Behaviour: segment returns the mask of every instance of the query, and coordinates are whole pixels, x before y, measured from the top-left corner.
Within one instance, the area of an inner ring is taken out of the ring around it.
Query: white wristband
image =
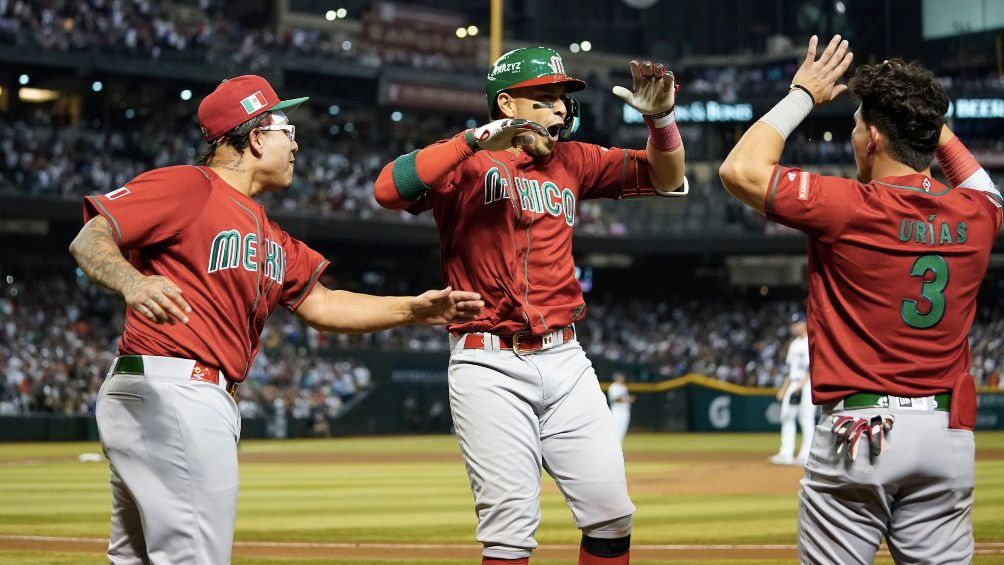
[[[779,132],[785,140],[809,114],[813,108],[812,98],[805,92],[800,89],[794,89],[759,120],[769,125]]]
[[[652,118],[653,125],[657,128],[664,128],[670,125],[675,122],[675,110],[664,116],[657,118]]]

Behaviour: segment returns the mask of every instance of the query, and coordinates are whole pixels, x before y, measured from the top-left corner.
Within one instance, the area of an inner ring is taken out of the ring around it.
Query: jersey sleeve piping
[[[193,165],[193,167],[194,167],[205,176],[207,180],[211,180],[209,176],[203,169],[201,166],[197,166]]]
[[[944,189],[938,192],[932,192],[916,187],[888,183],[881,181],[874,181],[876,185],[881,185],[886,187],[900,190],[904,190],[932,197],[938,197],[946,195],[950,191],[950,187],[946,185]]]
[[[781,165],[777,164],[775,167],[775,171],[771,182],[771,186],[767,194],[767,198],[765,204],[765,214],[769,219],[774,220],[771,218],[773,203],[774,202],[776,189],[779,182],[782,169]]]
[[[95,196],[91,195],[85,197],[85,201],[91,203],[96,209],[99,214],[107,219],[113,227],[116,243],[117,245],[121,246],[123,239],[121,229],[117,221],[111,213],[100,202]]]
[[[286,304],[287,308],[292,312],[296,310],[317,282],[321,274],[330,263],[329,261],[325,259],[320,262],[304,286],[299,295],[292,301]]]

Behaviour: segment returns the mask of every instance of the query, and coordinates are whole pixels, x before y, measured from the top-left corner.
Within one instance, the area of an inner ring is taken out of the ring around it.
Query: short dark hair
[[[885,137],[888,143],[888,152],[892,158],[919,171],[929,167],[936,151],[941,129],[949,106],[948,98],[943,88],[932,73],[916,61],[910,62],[897,58],[878,64],[860,66],[847,85],[851,93],[861,104],[861,115],[864,122],[877,128]]]
[[[209,142],[207,146],[198,153],[195,160],[196,164],[202,166],[208,165],[214,156],[218,147],[222,145],[230,145],[239,153],[243,152],[248,146],[250,133],[255,129],[272,124],[272,117],[269,112],[265,112],[237,126],[221,136]]]

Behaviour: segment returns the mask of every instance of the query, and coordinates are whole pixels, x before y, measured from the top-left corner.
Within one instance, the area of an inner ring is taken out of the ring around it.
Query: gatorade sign
[[[713,399],[709,405],[709,411],[708,415],[710,423],[714,428],[719,430],[728,428],[731,422],[731,397],[727,395],[723,395]]]

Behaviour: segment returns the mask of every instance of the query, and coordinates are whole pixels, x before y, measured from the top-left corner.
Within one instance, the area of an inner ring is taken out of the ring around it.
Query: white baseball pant
[[[114,565],[150,564],[155,565],[217,565],[230,563],[238,491],[237,444],[240,434],[240,415],[234,400],[221,385],[191,380],[195,361],[174,358],[143,356],[144,374],[110,374],[100,389],[96,411],[97,422],[103,450],[110,463],[113,501],[108,559]]]
[[[622,450],[614,429],[611,413],[590,361],[575,339],[549,349],[522,355],[497,348],[497,339],[486,333],[484,349],[464,349],[462,338],[451,338],[452,352],[449,370],[450,400],[453,420],[473,492],[478,519],[477,538],[484,546],[483,555],[490,558],[516,559],[530,556],[537,544],[534,536],[540,520],[541,469],[547,470],[563,494],[577,526],[591,537],[612,539],[630,535],[630,517],[636,509],[628,496]]]

